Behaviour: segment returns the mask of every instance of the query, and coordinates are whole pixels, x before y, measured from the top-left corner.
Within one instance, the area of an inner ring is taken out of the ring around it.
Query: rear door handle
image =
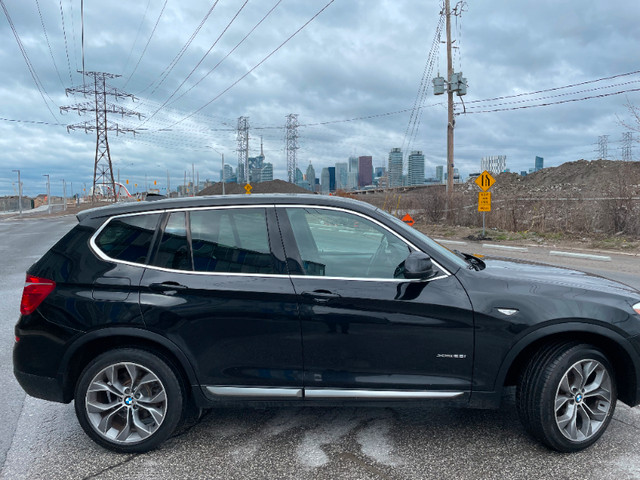
[[[166,293],[173,292],[181,290],[185,290],[189,288],[184,285],[171,281],[160,283],[153,283],[149,285],[150,290],[161,293]]]
[[[311,298],[311,300],[317,303],[327,303],[333,299],[342,298],[338,293],[327,290],[317,290],[313,291],[306,291],[301,293],[302,297]]]

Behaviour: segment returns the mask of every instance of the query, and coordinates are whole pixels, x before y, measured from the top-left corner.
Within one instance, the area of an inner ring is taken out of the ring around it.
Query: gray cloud
[[[187,120],[176,123],[217,96],[259,62],[328,2],[283,0],[262,25],[208,77],[202,79],[277,2],[252,0],[168,105],[143,124],[139,135],[109,135],[112,158],[121,178],[140,185],[155,179],[164,185],[168,170],[174,187],[194,163],[202,178],[218,179],[221,151],[229,164],[236,166],[235,123],[240,115],[250,116],[252,154],[258,151],[261,136],[277,177],[285,177],[284,126],[287,113],[298,113],[302,125],[382,114],[412,107],[438,20],[440,2],[338,0],[272,57],[217,100]],[[467,5],[461,18],[453,21],[457,49],[453,65],[469,79],[469,94],[463,99],[469,111],[483,104],[487,110],[585,97],[640,87],[640,74],[576,88],[568,96],[541,98],[570,93],[564,90],[539,95],[537,102],[497,104],[525,100],[521,98],[473,104],[478,100],[542,90],[638,70],[640,3],[615,0],[611,2],[474,0]],[[0,118],[61,124],[60,126],[0,121],[0,195],[13,193],[17,176],[10,170],[21,168],[27,194],[44,193],[44,174],[51,174],[52,186],[60,192],[63,177],[77,190],[92,179],[95,136],[78,131],[67,134],[65,124],[86,121],[72,112],[61,116],[57,107],[87,101],[79,95],[66,97],[63,88],[81,84],[80,4],[74,0],[62,0],[69,58],[66,51],[58,2],[39,2],[55,62],[51,58],[35,2],[4,1],[40,80],[51,99],[45,97],[57,120],[53,119],[33,82],[6,19],[0,17]],[[120,102],[149,116],[161,106],[186,78],[244,2],[239,0],[221,0],[195,39],[160,86],[161,77],[213,3],[202,0],[185,3],[169,0],[147,49],[141,56],[165,0],[151,0],[145,17],[146,2],[85,3],[85,63],[87,70],[107,71],[124,75],[110,83],[140,96],[138,103]],[[455,165],[467,174],[478,169],[482,155],[506,154],[511,171],[528,170],[537,154],[544,157],[547,166],[583,158],[594,158],[598,135],[610,135],[610,157],[618,156],[623,127],[618,119],[627,119],[626,102],[640,103],[640,94],[633,93],[539,108],[458,116],[456,122]],[[301,127],[298,156],[301,170],[311,161],[317,170],[353,155],[373,155],[375,166],[385,165],[390,148],[403,145],[425,151],[428,175],[446,159],[446,110],[440,104],[445,98],[432,96],[430,85],[415,140],[409,145],[405,138],[410,112],[363,120]],[[443,45],[433,74],[446,69]],[[113,119],[131,127],[141,127],[137,119]],[[175,100],[198,80],[198,86]]]

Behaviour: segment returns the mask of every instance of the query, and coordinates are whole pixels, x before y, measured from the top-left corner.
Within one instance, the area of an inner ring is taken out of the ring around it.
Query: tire
[[[600,438],[609,424],[615,409],[617,394],[614,371],[609,361],[604,353],[592,345],[575,342],[557,342],[546,345],[537,352],[520,375],[516,397],[516,404],[519,416],[526,430],[534,437],[550,448],[562,452],[574,452],[587,448]]]
[[[131,348],[123,348],[109,351],[92,360],[83,371],[76,385],[75,394],[75,411],[80,424],[89,437],[105,448],[122,453],[140,453],[154,449],[171,435],[182,418],[184,393],[177,375],[168,362],[157,355],[148,351]]]

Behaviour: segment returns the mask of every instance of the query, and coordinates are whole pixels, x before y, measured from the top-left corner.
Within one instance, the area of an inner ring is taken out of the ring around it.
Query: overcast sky
[[[266,157],[278,179],[286,176],[284,129],[287,113],[299,114],[298,164],[303,172],[311,161],[317,171],[355,155],[372,155],[374,167],[386,165],[391,147],[424,151],[426,176],[434,176],[436,165],[446,165],[446,96],[433,96],[431,77],[446,73],[446,45],[436,42],[434,62],[428,62],[440,20],[440,1],[395,0],[336,0],[269,58],[270,54],[323,8],[330,0],[189,0],[145,0],[121,2],[84,1],[84,69],[123,75],[108,83],[137,97],[137,101],[121,100],[117,104],[142,114],[142,119],[110,117],[110,123],[137,130],[138,135],[108,133],[115,175],[143,187],[146,181],[165,189],[168,170],[174,189],[195,164],[200,179],[219,180],[220,154],[235,168],[237,164],[235,127],[239,116],[250,117],[250,156],[258,154],[262,135]],[[516,172],[532,168],[536,154],[545,158],[545,166],[556,166],[564,162],[598,157],[598,136],[609,135],[608,158],[621,159],[624,122],[632,123],[626,104],[640,105],[639,74],[621,75],[640,70],[640,1],[551,1],[470,0],[452,21],[455,71],[461,71],[468,80],[468,95],[456,101],[456,116],[455,165],[463,174],[478,171],[481,156],[507,154],[507,167]],[[95,121],[91,114],[61,113],[59,108],[94,100],[80,95],[65,95],[65,88],[82,85],[82,21],[80,0],[3,0],[36,78],[35,82],[4,12],[0,15],[0,196],[17,192],[17,169],[21,170],[25,194],[34,196],[47,190],[45,174],[50,174],[53,194],[61,194],[63,178],[77,191],[92,182],[96,135],[79,130],[67,132],[66,125]],[[433,66],[425,97],[418,95],[424,72]],[[555,105],[504,111],[496,110],[545,104]],[[640,149],[634,141],[633,158],[640,161]],[[245,41],[237,45],[264,18]],[[534,95],[520,95],[557,88]]]

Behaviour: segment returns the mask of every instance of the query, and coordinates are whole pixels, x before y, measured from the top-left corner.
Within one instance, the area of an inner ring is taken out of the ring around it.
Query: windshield
[[[403,221],[392,215],[380,209],[376,209],[380,213],[393,222],[398,228],[399,232],[409,232],[420,237],[420,239],[439,255],[444,257],[458,266],[462,268],[467,268],[468,264],[467,261],[448,249],[444,247],[429,237],[418,230],[407,225]]]

